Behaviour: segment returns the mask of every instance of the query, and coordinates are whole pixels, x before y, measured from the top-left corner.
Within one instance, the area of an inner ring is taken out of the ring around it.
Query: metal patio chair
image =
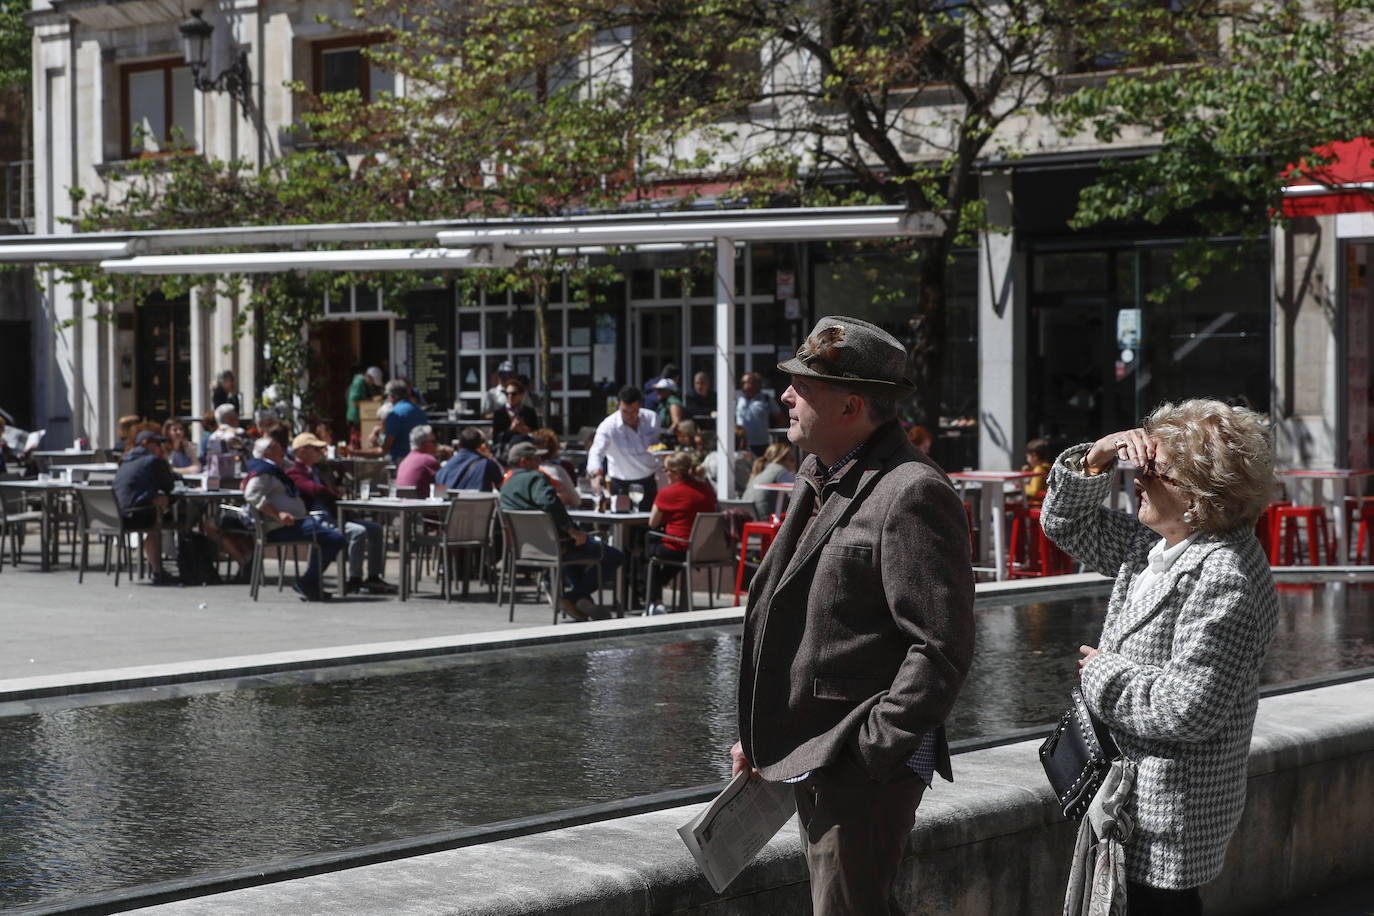
[[[688,612],[693,610],[693,592],[691,578],[695,569],[706,568],[708,577],[708,597],[719,597],[725,569],[734,569],[737,560],[728,536],[728,520],[723,512],[698,513],[693,523],[684,559],[679,561],[652,555],[648,561],[646,594],[651,594],[655,570],[670,567],[681,569],[686,581],[682,584]],[[674,579],[674,604],[679,606],[678,579]],[[649,538],[665,539],[663,532],[647,531]]]
[[[588,558],[566,561],[562,558],[558,532],[551,515],[541,510],[508,510],[502,509],[500,513],[506,537],[507,546],[502,573],[503,586],[509,584],[510,622],[514,620],[516,571],[523,567],[537,570],[550,576],[549,592],[554,624],[558,622],[563,586],[562,574],[566,567],[595,565],[598,571],[597,588],[598,604],[604,584],[600,572],[600,558]],[[501,593],[498,589],[498,604],[501,600]]]

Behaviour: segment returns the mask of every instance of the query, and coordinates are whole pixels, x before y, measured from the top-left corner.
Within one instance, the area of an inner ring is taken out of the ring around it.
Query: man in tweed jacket
[[[935,772],[952,779],[943,725],[968,670],[973,652],[973,581],[967,523],[961,502],[945,475],[907,440],[895,418],[895,398],[912,390],[902,377],[907,357],[900,343],[880,329],[854,318],[823,317],[796,358],[778,366],[794,378],[781,400],[788,408],[790,441],[811,453],[800,467],[786,518],[750,587],[738,695],[739,743],[731,750],[736,772],[752,766],[767,780],[794,782],[802,839],[809,867],[814,911],[819,914],[887,913],[894,881],[921,796]]]
[[[1248,752],[1257,706],[1261,664],[1276,628],[1277,600],[1268,562],[1252,527],[1273,486],[1273,460],[1258,419],[1217,402],[1192,401],[1156,410],[1145,429],[1125,431],[1063,452],[1051,471],[1041,522],[1048,537],[1086,566],[1116,578],[1099,646],[1082,648],[1081,679],[1088,705],[1109,727],[1122,753],[1139,765],[1133,798],[1126,809],[1136,825],[1124,848],[1131,912],[1201,912],[1199,886],[1217,876],[1245,803]],[[1102,507],[1114,480],[1108,469],[1118,456],[1141,467],[1139,519]]]

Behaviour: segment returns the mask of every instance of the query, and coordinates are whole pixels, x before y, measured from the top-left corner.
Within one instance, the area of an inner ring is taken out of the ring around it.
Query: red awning
[[[1283,213],[1289,217],[1304,217],[1345,213],[1374,211],[1374,145],[1369,138],[1358,138],[1353,140],[1334,143],[1316,148],[1316,152],[1324,158],[1331,157],[1331,161],[1324,165],[1299,164],[1287,173]]]

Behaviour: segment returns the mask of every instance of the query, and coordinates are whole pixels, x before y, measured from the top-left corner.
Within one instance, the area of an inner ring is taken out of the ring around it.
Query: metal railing
[[[33,165],[32,160],[0,162],[0,219],[15,222],[32,219],[34,206]]]

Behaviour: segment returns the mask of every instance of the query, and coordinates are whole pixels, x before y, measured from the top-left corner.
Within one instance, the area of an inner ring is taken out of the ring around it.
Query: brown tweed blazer
[[[738,723],[745,756],[770,780],[786,779],[834,763],[847,748],[875,781],[886,782],[911,773],[906,763],[927,733],[935,732],[937,772],[952,780],[944,723],[971,664],[974,643],[973,582],[968,525],[962,504],[948,478],[908,441],[895,421],[876,430],[847,471],[820,494],[820,466],[815,455],[808,457],[799,471],[786,519],[749,588],[738,696]]]

